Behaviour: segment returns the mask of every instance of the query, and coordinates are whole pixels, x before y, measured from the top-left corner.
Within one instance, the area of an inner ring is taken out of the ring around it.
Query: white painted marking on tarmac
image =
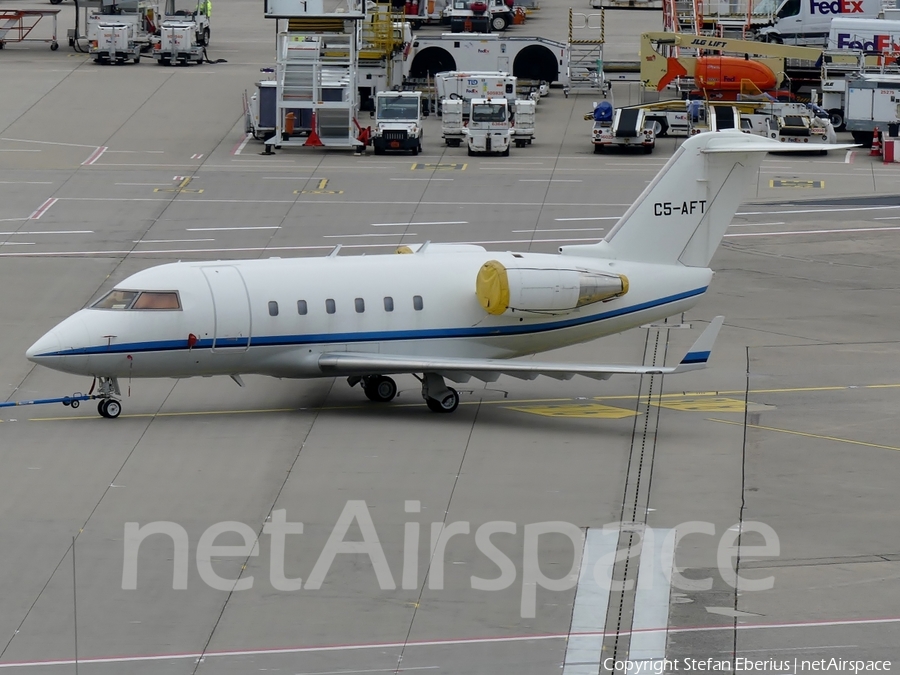
[[[612,216],[608,217],[580,217],[558,218],[553,219],[558,222],[586,221],[609,220],[617,220],[621,218],[621,216]]]
[[[561,182],[580,183],[584,180],[577,179],[519,179],[519,182]]]
[[[223,651],[199,653],[162,654],[158,655],[79,658],[79,664],[95,664],[145,662],[169,660],[195,660],[201,658],[231,657],[332,652],[347,652],[435,646],[439,647],[486,644],[502,644],[528,642],[541,642],[549,640],[572,640],[573,633],[471,638],[356,644]],[[673,634],[708,632],[706,633],[772,629],[781,631],[793,628],[813,628],[847,626],[900,624],[900,617],[866,619],[862,618],[782,623],[721,625],[657,628],[642,632],[658,631]],[[31,661],[0,663],[0,669],[59,666],[71,666],[75,664],[74,659],[48,661]],[[576,635],[587,637],[604,636],[603,632],[589,632]],[[620,631],[619,635],[630,635],[636,631]]]
[[[445,225],[468,224],[468,221],[426,221],[422,222],[409,223],[407,222],[383,223],[376,223],[370,224],[374,227],[386,227],[409,226],[432,225]]]
[[[54,183],[48,181],[0,181],[0,184],[23,184],[44,185],[49,185]]]
[[[210,242],[216,240],[212,238],[198,238],[196,239],[150,239],[134,240],[133,243],[180,243],[203,242]]]
[[[648,630],[668,624],[672,574],[675,550],[675,531],[671,529],[645,528],[642,547],[632,623],[633,634],[631,639],[628,658],[633,661],[649,661],[649,671],[656,672],[660,667],[659,662],[665,659],[666,642],[667,636],[665,632]],[[648,539],[653,548],[646,546]]]
[[[417,233],[407,233],[380,233],[356,234],[323,235],[323,238],[363,238],[386,237],[418,236]]]
[[[802,230],[794,231],[762,232],[727,234],[723,236],[730,238],[745,237],[780,236],[814,234],[828,234],[851,233],[892,231],[896,231],[900,230],[900,226],[894,226],[890,227],[845,228],[833,229]]]
[[[296,675],[345,675],[369,673],[389,673],[406,672],[437,669],[441,666],[421,666],[419,667],[402,667],[399,671],[397,668],[377,669],[355,670],[325,671],[310,671],[302,673],[296,673]]]
[[[87,166],[92,165],[109,149],[105,146],[99,146],[83,163],[82,161],[82,166]]]
[[[900,218],[900,216],[889,216],[887,217],[874,217],[873,220],[885,220],[896,219]]]
[[[773,211],[738,212],[734,215],[740,216],[753,215],[797,214],[810,213],[821,213],[840,212],[861,211],[884,210],[893,210],[900,209],[899,205],[885,205],[883,206],[861,207],[833,208],[809,209],[800,209]]]
[[[596,580],[612,578],[612,565],[608,563],[601,565],[600,560],[612,562],[616,551],[619,535],[619,529],[588,528],[586,533],[570,628],[563,665],[563,675],[591,675],[599,671],[610,590]]]
[[[4,141],[51,145],[86,148],[95,148],[98,146],[79,144],[36,140],[24,139],[19,139],[4,137],[0,137],[0,140]]]
[[[511,233],[521,233],[544,232],[571,232],[594,231],[605,231],[605,228],[560,228],[558,229],[544,229],[522,230],[512,230]]]
[[[19,222],[23,221],[28,220],[28,217],[23,217],[19,218],[14,218],[0,219],[0,222]]]
[[[321,250],[333,250],[333,245],[307,245],[303,246],[272,246],[186,249],[128,250],[55,251],[43,251],[22,255],[26,257],[116,256],[162,254],[232,253]],[[572,239],[537,239],[464,241],[440,242],[450,244],[490,244],[494,245],[509,244],[596,242],[596,237]],[[383,248],[394,247],[396,244],[372,244],[350,244],[344,245],[344,249],[365,248]],[[0,257],[17,257],[19,254],[0,254]]]
[[[293,181],[306,180],[313,180],[314,178],[310,176],[296,176],[276,177],[269,176],[265,177],[261,177],[261,179],[266,180],[289,180]]]
[[[115,183],[115,185],[120,186],[154,186],[152,187],[161,186],[166,186],[170,183]]]
[[[0,148],[0,152],[41,152],[41,150],[37,149],[12,149]]]
[[[33,242],[0,242],[0,246],[32,246],[36,244]]]
[[[455,179],[449,178],[390,178],[391,181],[444,181],[452,181]]]
[[[852,164],[853,163],[853,159],[854,151],[849,149],[846,153],[845,157],[844,162],[848,164]]]
[[[766,226],[785,225],[785,222],[781,221],[781,222],[755,223],[738,224],[732,223],[729,227],[733,228],[742,227],[753,227]]]
[[[234,156],[236,155],[240,155],[246,145],[249,141],[252,136],[250,133],[247,133],[242,141],[239,142],[235,145],[230,154]]]
[[[49,198],[29,216],[29,220],[37,220],[41,218],[46,212],[51,207],[59,200],[56,198]]]
[[[192,155],[191,159],[200,159],[205,155],[197,153],[199,154],[196,154]]]
[[[68,231],[60,230],[58,231],[26,231],[4,232],[0,232],[0,236],[25,235],[33,236],[34,235],[53,235],[76,234],[92,234],[95,232],[91,230],[70,230]]]
[[[794,651],[816,651],[824,649],[834,649],[857,648],[859,645],[823,645],[821,646],[795,647],[779,648],[749,649],[741,649],[737,651],[741,654],[746,653],[769,652]],[[725,654],[732,654],[734,650],[727,650],[719,652]]]
[[[236,231],[259,230],[274,230],[281,229],[281,226],[240,226],[236,227],[218,227],[196,228],[186,228],[186,231],[192,232],[215,231]]]

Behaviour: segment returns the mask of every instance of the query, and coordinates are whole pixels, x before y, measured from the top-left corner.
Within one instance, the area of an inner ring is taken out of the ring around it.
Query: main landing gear
[[[450,413],[456,410],[459,404],[459,393],[454,389],[446,386],[444,378],[435,373],[425,373],[420,380],[422,384],[422,396],[431,411],[439,413]],[[347,381],[350,386],[360,384],[365,394],[371,401],[383,403],[393,400],[397,394],[397,385],[392,378],[381,375],[372,375],[360,377],[349,377]]]
[[[122,408],[120,401],[112,396],[121,396],[118,380],[115,378],[99,377],[99,389],[97,395],[100,399],[98,403],[98,412],[102,417],[112,419],[116,418],[120,415]]]

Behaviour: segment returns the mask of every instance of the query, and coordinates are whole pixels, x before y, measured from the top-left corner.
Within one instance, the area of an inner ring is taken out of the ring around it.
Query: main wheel
[[[364,379],[363,389],[366,396],[371,400],[377,402],[388,402],[395,398],[397,391],[397,386],[395,382],[392,378],[384,376],[377,376]]]
[[[450,413],[456,410],[459,404],[459,395],[457,391],[448,387],[448,391],[440,400],[432,398],[426,398],[426,404],[430,410],[437,413]]]
[[[473,156],[475,155],[474,151],[470,148],[468,150],[468,156]]]
[[[510,155],[510,148],[508,145],[501,153],[502,156],[507,157]]]
[[[504,31],[508,24],[506,18],[502,15],[497,15],[491,18],[491,27],[496,31]]]
[[[201,45],[204,46],[208,46],[210,42],[210,38],[211,34],[209,27],[206,27],[203,32],[202,40]]]
[[[120,415],[121,411],[121,404],[117,400],[113,399],[108,399],[105,406],[106,412],[105,416],[108,418],[116,418]]]
[[[846,126],[843,109],[835,108],[828,111],[833,126],[835,131],[844,131]]]

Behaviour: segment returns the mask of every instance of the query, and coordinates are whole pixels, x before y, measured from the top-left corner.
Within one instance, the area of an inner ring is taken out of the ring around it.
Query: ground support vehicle
[[[865,75],[849,80],[846,105],[846,127],[856,142],[870,147],[875,127],[884,132],[891,125],[896,125],[900,119],[900,75]]]
[[[438,73],[435,77],[435,87],[438,99],[438,114],[443,115],[443,103],[448,100],[457,99],[463,101],[463,114],[468,118],[471,100],[475,98],[505,98],[511,103],[516,100],[517,78],[505,72],[489,71],[451,71]]]
[[[469,156],[480,153],[494,153],[509,156],[512,139],[512,130],[509,103],[505,98],[496,98],[492,99],[473,99],[471,105],[471,112],[466,130],[466,138]]]
[[[459,147],[466,138],[466,129],[463,111],[463,103],[462,99],[449,99],[442,102],[442,137],[446,145],[450,147]]]
[[[536,102],[533,100],[527,100],[517,99],[514,104],[513,110],[512,139],[516,147],[520,148],[531,144],[535,135],[535,120]]]
[[[96,63],[112,63],[123,64],[127,59],[139,64],[141,52],[141,45],[138,41],[137,24],[131,21],[105,21],[93,23],[89,35],[89,52]]]
[[[602,101],[595,104],[593,116],[594,124],[592,132],[592,139],[595,153],[602,153],[606,147],[612,146],[641,148],[646,155],[652,153],[655,146],[655,138],[654,123],[648,120],[644,109],[639,107],[621,108],[615,111],[610,101]]]
[[[164,20],[171,21],[190,21],[194,23],[194,28],[196,44],[202,47],[209,45],[210,37],[210,4],[205,0],[167,0],[165,9]]]
[[[451,33],[491,33],[491,16],[488,10],[488,3],[484,0],[454,0],[447,12]]]
[[[371,139],[375,154],[382,154],[389,150],[396,151],[409,151],[416,156],[422,149],[423,126],[422,121],[422,92],[400,91],[402,92],[380,92],[376,95],[374,116],[375,124]]]
[[[191,21],[164,21],[160,28],[160,35],[153,48],[153,55],[159,65],[179,64],[184,65],[192,64],[201,65],[203,61],[203,49],[196,41],[196,24]]]

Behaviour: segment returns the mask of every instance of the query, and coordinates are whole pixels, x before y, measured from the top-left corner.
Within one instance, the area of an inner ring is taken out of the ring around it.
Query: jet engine
[[[479,271],[476,281],[476,295],[481,305],[488,314],[500,315],[507,311],[555,312],[568,311],[587,305],[612,299],[625,294],[628,289],[628,279],[621,275],[574,269],[565,269],[524,267],[507,267],[495,259],[485,263]]]

